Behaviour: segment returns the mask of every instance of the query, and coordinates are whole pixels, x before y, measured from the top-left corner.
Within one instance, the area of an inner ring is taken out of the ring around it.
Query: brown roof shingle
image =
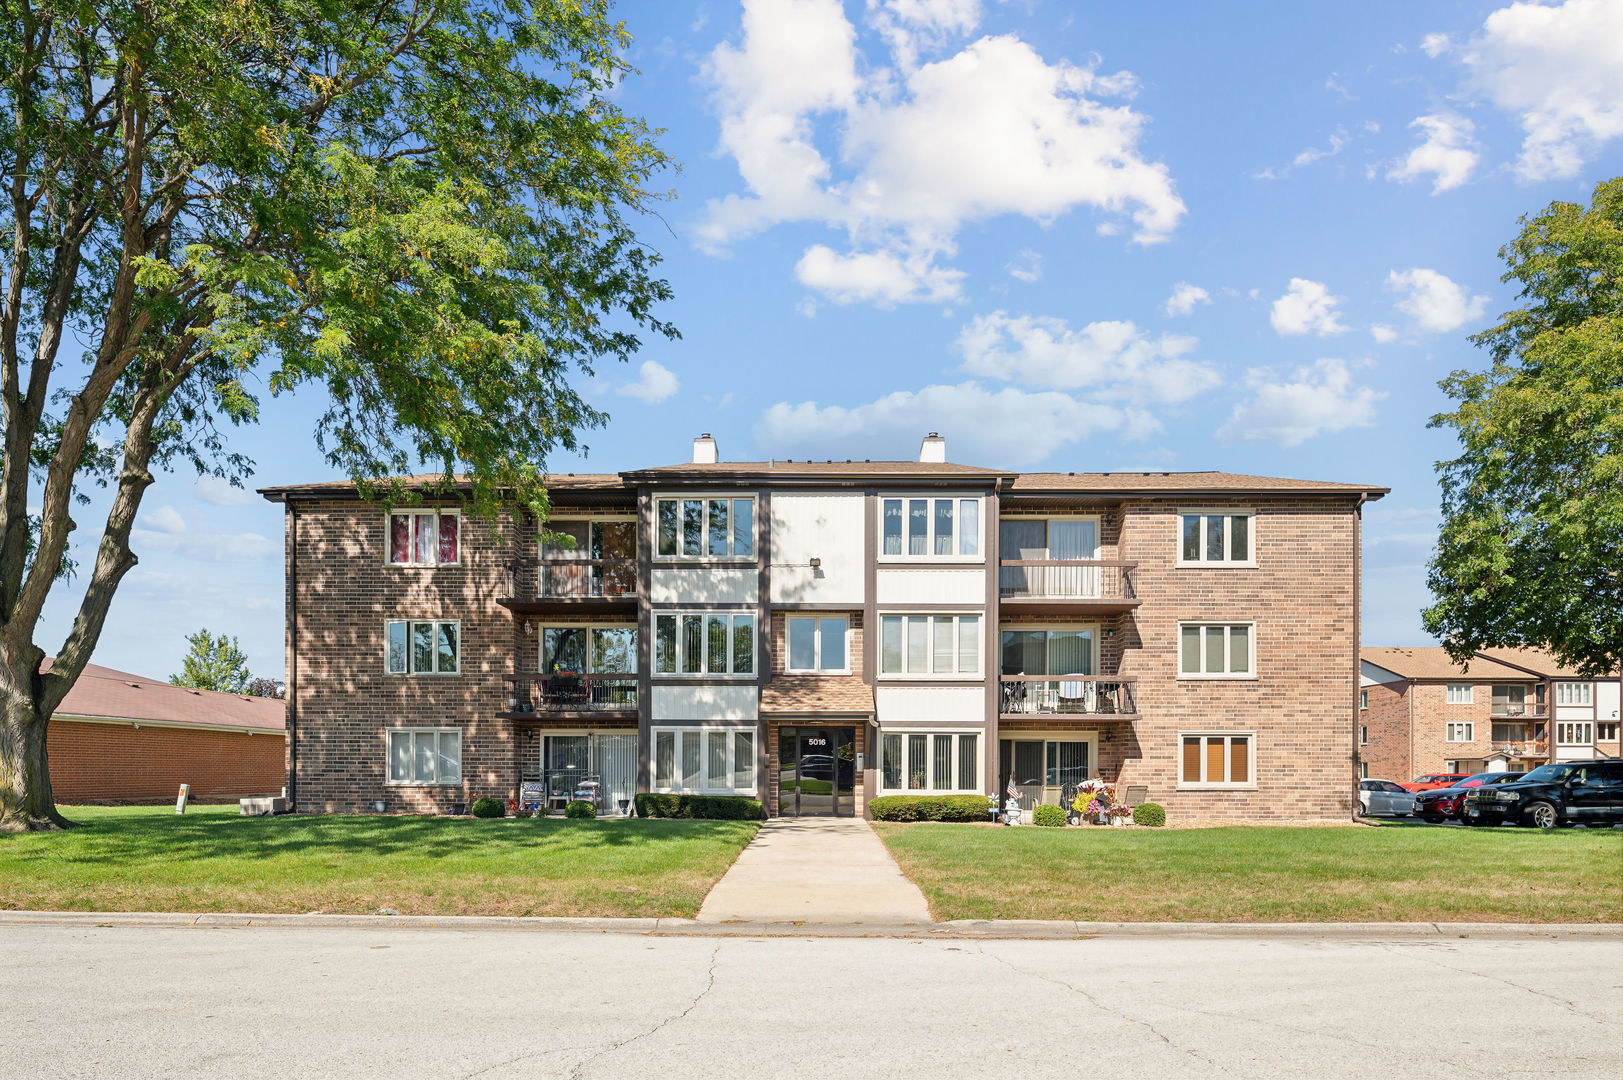
[[[1409,679],[1499,679],[1524,682],[1535,680],[1539,677],[1488,659],[1474,658],[1465,669],[1455,662],[1441,646],[1427,647],[1367,647],[1360,650],[1361,659]]]
[[[1203,471],[1190,472],[1025,473],[1018,476],[1008,488],[1014,494],[1062,493],[1067,494],[1190,494],[1255,493],[1321,495],[1336,494],[1365,495],[1373,499],[1388,493],[1390,488],[1368,485]]]
[[[153,679],[88,663],[55,713],[60,715],[206,725],[284,732],[286,702],[282,699],[245,696],[174,686],[161,679]]]
[[[857,676],[780,676],[774,677],[762,690],[760,710],[763,715],[799,715],[832,714],[869,716],[874,714],[874,698],[872,689]]]

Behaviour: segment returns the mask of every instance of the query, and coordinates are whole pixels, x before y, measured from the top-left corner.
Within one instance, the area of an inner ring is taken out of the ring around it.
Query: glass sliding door
[[[1004,519],[999,526],[1001,560],[1026,561],[1092,561],[1098,558],[1098,523],[1090,519]],[[1100,595],[1100,571],[1099,567],[1038,565],[1000,568],[1000,593],[1007,597],[1043,597],[1092,598]]]

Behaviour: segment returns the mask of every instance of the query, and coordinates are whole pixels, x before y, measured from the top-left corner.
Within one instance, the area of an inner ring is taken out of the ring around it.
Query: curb
[[[1022,940],[1088,940],[1104,938],[1201,938],[1369,941],[1471,939],[1623,939],[1623,924],[1399,923],[1113,923],[1021,920],[964,920],[930,923],[705,922],[680,918],[585,918],[496,916],[413,916],[383,915],[0,911],[0,925],[32,925],[230,929],[352,929],[472,932],[487,931],[618,934],[644,936],[854,938]]]

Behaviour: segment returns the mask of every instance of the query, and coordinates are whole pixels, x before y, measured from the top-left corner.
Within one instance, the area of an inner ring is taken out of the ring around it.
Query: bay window
[[[652,731],[653,790],[660,792],[723,794],[754,794],[756,790],[755,730],[751,728],[654,727]]]
[[[755,502],[753,498],[694,497],[690,498],[661,498],[656,500],[656,556],[663,559],[748,559],[754,557],[755,519]]]
[[[750,675],[755,673],[755,615],[749,614],[709,613],[660,613],[655,616],[655,672],[660,674],[711,675]]]
[[[459,561],[460,513],[450,509],[392,510],[388,515],[388,563],[402,565],[425,565],[454,564]]]
[[[881,673],[903,675],[978,675],[981,669],[980,658],[981,617],[977,615],[886,615],[881,617]]]

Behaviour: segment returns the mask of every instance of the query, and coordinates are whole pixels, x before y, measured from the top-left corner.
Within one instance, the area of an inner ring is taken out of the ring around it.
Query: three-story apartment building
[[[552,543],[538,544],[538,521],[465,519],[453,495],[391,510],[361,500],[352,484],[322,483],[264,489],[286,508],[290,794],[298,811],[440,811],[482,795],[550,803],[586,793],[614,813],[641,791],[749,794],[777,815],[863,815],[868,800],[883,794],[1020,792],[1025,803],[1057,802],[1071,784],[1094,776],[1138,786],[1183,819],[1339,818],[1352,814],[1361,506],[1386,488],[1213,473],[1019,473],[948,463],[943,439],[927,436],[918,461],[721,461],[710,436],[696,438],[691,462],[622,473],[550,477]]]

